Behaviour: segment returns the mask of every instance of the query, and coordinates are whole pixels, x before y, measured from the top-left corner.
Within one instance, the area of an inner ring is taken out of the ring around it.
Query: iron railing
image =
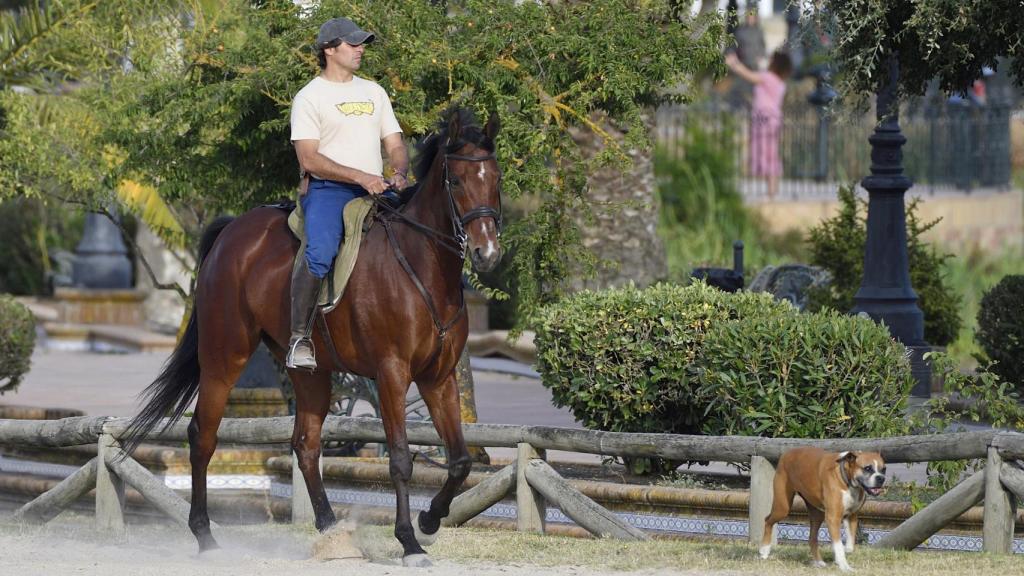
[[[977,105],[969,102],[934,102],[926,104],[919,101],[903,105],[899,122],[907,141],[903,149],[905,172],[914,182],[913,191],[931,194],[969,192],[979,189],[1004,189],[1011,185],[1010,119],[1014,109],[1008,104]],[[783,168],[779,192],[779,199],[834,197],[839,184],[857,182],[870,173],[870,146],[867,139],[874,129],[875,113],[871,111],[857,115],[834,115],[824,108],[796,100],[784,105],[782,130],[779,147]],[[703,131],[706,138],[732,159],[738,187],[748,201],[764,200],[767,187],[763,179],[751,177],[749,167],[751,114],[749,108],[731,106],[721,101],[706,101],[689,105],[666,105],[659,108],[657,115],[657,144],[672,157],[684,159],[697,131]]]

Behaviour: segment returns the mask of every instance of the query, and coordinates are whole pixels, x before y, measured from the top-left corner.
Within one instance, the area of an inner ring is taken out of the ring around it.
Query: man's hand
[[[309,185],[310,177],[308,173],[302,176],[300,180],[298,191],[300,197],[306,194]]]
[[[379,195],[388,189],[389,185],[387,181],[383,177],[365,173],[364,172],[357,183],[365,189],[372,195]]]
[[[403,190],[408,187],[408,181],[404,173],[396,172],[391,178],[387,180],[391,188],[399,192]]]

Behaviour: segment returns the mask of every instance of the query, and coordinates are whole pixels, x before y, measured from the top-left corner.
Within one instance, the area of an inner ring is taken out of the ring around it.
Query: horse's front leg
[[[338,522],[327,497],[319,467],[319,461],[322,450],[322,427],[330,405],[330,394],[331,390],[330,371],[321,371],[310,373],[295,369],[288,371],[294,387],[296,399],[296,415],[291,443],[294,455],[305,482],[315,515],[315,526],[321,533],[325,532]]]
[[[390,473],[396,496],[396,518],[394,535],[403,546],[403,565],[414,567],[425,567],[431,564],[425,552],[416,539],[410,516],[409,499],[409,484],[412,474],[413,466],[406,433],[405,413],[406,405],[405,401],[411,378],[407,368],[390,365],[381,368],[377,380],[381,412],[390,454]]]
[[[449,514],[449,507],[457,492],[469,474],[472,462],[464,440],[461,424],[461,411],[457,384],[454,372],[447,377],[431,386],[420,385],[420,393],[427,406],[436,429],[444,444],[446,450],[448,463],[448,476],[441,489],[431,502],[429,510],[418,515],[414,525],[417,530],[417,537],[422,546],[434,543],[442,519]]]

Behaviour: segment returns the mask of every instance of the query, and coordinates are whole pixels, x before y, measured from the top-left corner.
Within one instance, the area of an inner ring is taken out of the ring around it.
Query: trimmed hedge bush
[[[728,294],[698,283],[687,287],[660,284],[641,291],[633,287],[597,292],[585,291],[543,309],[535,322],[538,369],[557,406],[568,407],[579,422],[590,428],[614,431],[723,434],[805,437],[895,434],[905,430],[900,413],[912,386],[909,363],[886,329],[866,319],[850,318],[836,313],[800,314],[787,302],[774,300],[770,295],[746,293]]]
[[[34,319],[29,309],[8,295],[0,295],[0,394],[15,391],[19,385],[23,376],[29,369],[35,341],[35,326]]]
[[[538,368],[545,386],[551,388],[556,405],[570,408],[575,418],[588,428],[614,431],[700,433],[702,411],[695,402],[697,369],[696,360],[708,330],[721,323],[744,316],[790,314],[793,308],[787,302],[776,301],[768,294],[739,293],[731,296],[700,282],[687,287],[660,284],[641,290],[631,287],[602,291],[584,291],[542,309],[535,322]]]
[[[904,347],[892,339],[887,331],[869,319],[849,316],[830,311],[816,314],[790,314],[767,317],[754,316],[720,325],[710,331],[704,341],[701,362],[703,372],[697,400],[706,410],[702,432],[714,435],[757,435],[771,437],[834,438],[858,436],[887,436],[905,432],[903,413],[913,382]]]
[[[984,295],[979,306],[977,339],[989,360],[996,361],[989,369],[1003,380],[1013,385],[1024,395],[1024,275],[1008,275]]]

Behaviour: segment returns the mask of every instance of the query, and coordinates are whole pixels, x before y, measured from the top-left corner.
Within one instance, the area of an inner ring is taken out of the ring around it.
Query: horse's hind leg
[[[192,480],[191,506],[189,517],[189,527],[196,538],[201,552],[219,547],[210,530],[210,522],[207,509],[207,469],[217,444],[217,432],[233,381],[216,381],[204,374],[201,378],[197,407],[188,426]]]
[[[396,495],[396,509],[395,536],[403,546],[403,564],[407,566],[429,566],[430,564],[423,549],[416,539],[410,516],[408,485],[412,475],[413,466],[407,438],[405,421],[406,395],[411,379],[408,368],[394,363],[380,367],[377,380],[381,412],[390,453],[390,473]]]
[[[210,530],[210,521],[207,508],[207,472],[209,463],[217,446],[217,433],[230,392],[255,348],[257,341],[255,335],[242,332],[247,328],[240,320],[234,319],[240,333],[227,334],[225,329],[230,319],[221,310],[218,315],[210,314],[202,315],[205,319],[200,329],[200,360],[201,372],[198,398],[195,411],[188,428],[192,474],[192,500],[188,524],[198,542],[200,552],[219,547]]]
[[[322,371],[311,373],[300,370],[289,370],[289,375],[292,380],[296,398],[296,417],[291,445],[299,467],[302,472],[315,515],[315,526],[320,532],[324,532],[338,522],[327,498],[319,468],[322,426],[329,409],[331,388],[330,372]]]
[[[446,449],[448,464],[448,476],[441,489],[431,502],[429,510],[418,515],[417,524],[419,542],[425,545],[432,543],[440,525],[441,519],[449,515],[449,507],[457,491],[469,474],[472,462],[465,443],[462,431],[460,405],[456,379],[453,373],[436,385],[431,387],[420,386],[420,392],[429,410],[432,419]]]

